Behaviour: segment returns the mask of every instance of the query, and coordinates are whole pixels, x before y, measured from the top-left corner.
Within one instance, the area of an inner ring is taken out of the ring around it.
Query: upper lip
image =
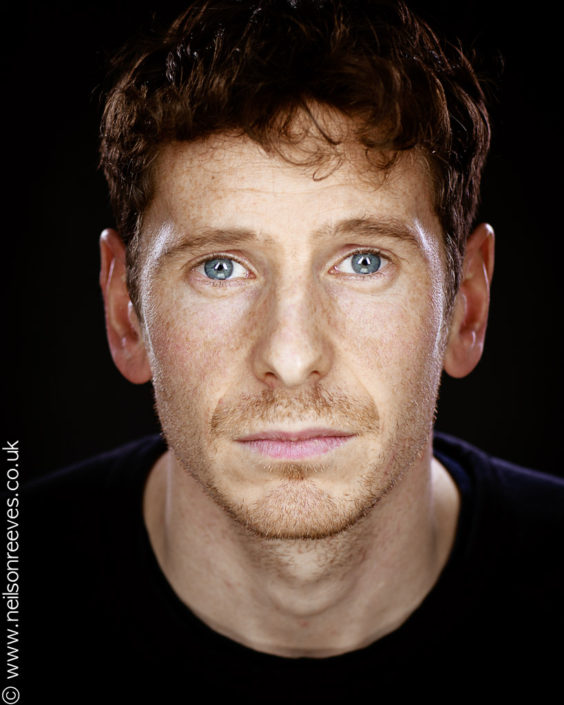
[[[298,431],[287,431],[277,430],[261,431],[236,438],[237,441],[275,440],[278,441],[300,441],[323,437],[345,437],[355,435],[351,432],[329,428],[309,428]]]

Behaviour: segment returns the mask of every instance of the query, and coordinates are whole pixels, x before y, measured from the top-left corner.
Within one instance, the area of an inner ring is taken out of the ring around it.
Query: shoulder
[[[41,565],[45,555],[49,555],[51,560],[73,556],[86,559],[88,552],[99,552],[102,546],[108,544],[109,536],[117,543],[116,533],[123,533],[141,505],[143,490],[146,478],[155,462],[166,449],[165,441],[159,435],[146,437],[40,477],[24,485],[20,490],[18,500],[23,534],[28,555],[33,554],[35,565]]]
[[[462,491],[462,513],[466,502],[466,545],[469,563],[487,579],[505,586],[504,598],[511,593],[532,599],[535,594],[539,601],[546,600],[546,604],[559,604],[564,583],[564,561],[561,547],[564,540],[564,481],[559,478],[494,457],[466,442],[444,434],[436,433],[434,445],[435,455],[445,465],[459,485],[467,483],[466,493]]]
[[[65,499],[72,497],[76,499],[81,495],[91,497],[93,493],[98,494],[129,486],[148,472],[157,459],[166,449],[165,442],[159,434],[145,437],[39,477],[25,484],[23,488],[23,494],[27,501],[43,500],[47,497]]]
[[[28,593],[27,610],[43,623],[46,617],[43,605],[47,595],[54,605],[61,599],[56,595],[62,584],[68,585],[73,597],[66,596],[68,613],[83,614],[85,603],[99,601],[115,563],[125,558],[135,545],[136,533],[142,525],[142,500],[145,481],[151,468],[166,448],[164,440],[159,436],[150,436],[74,464],[28,483],[19,492],[19,518],[22,542],[22,562],[25,558],[25,580],[35,587]],[[57,576],[57,581],[51,582],[48,576]]]
[[[493,456],[465,441],[443,433],[436,432],[434,438],[434,448],[435,454],[455,476],[460,468],[467,476],[475,491],[475,498],[479,505],[478,510],[485,503],[503,510],[505,515],[513,514],[524,520],[529,519],[546,523],[555,522],[564,527],[564,479],[515,464]]]

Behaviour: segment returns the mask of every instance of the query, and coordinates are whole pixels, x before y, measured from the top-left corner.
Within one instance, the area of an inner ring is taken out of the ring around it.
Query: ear
[[[136,384],[141,384],[150,380],[152,376],[138,318],[128,293],[126,283],[126,252],[124,244],[116,230],[108,229],[103,231],[100,237],[101,264],[100,283],[104,300],[107,337],[114,362],[125,378]]]
[[[490,225],[484,223],[479,225],[468,239],[464,258],[461,284],[455,302],[444,360],[444,369],[450,376],[459,378],[468,375],[478,363],[483,351],[489,307],[490,289],[494,264],[494,231]]]

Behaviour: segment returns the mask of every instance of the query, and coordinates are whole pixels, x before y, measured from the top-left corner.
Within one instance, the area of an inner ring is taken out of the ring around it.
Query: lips
[[[341,446],[353,438],[354,434],[340,430],[325,428],[311,428],[293,432],[279,431],[281,430],[264,431],[237,438],[236,441],[251,451],[263,455],[280,459],[296,460],[327,453]]]

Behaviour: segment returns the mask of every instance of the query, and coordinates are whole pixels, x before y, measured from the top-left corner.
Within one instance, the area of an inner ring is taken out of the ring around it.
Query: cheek
[[[430,368],[435,368],[439,354],[438,343],[442,320],[441,308],[427,290],[420,288],[405,296],[389,295],[372,297],[354,295],[350,293],[340,296],[334,314],[339,337],[343,341],[343,351],[357,362],[358,369],[366,371],[368,379],[376,380],[379,385],[396,388],[407,385],[410,380],[428,376]]]
[[[178,298],[156,306],[147,327],[150,341],[151,365],[156,376],[161,378],[165,375],[198,392],[204,381],[206,390],[214,385],[214,379],[224,380],[233,361],[240,353],[245,341],[248,337],[251,320],[248,301],[230,299],[226,297],[212,302],[200,302],[196,305]]]

